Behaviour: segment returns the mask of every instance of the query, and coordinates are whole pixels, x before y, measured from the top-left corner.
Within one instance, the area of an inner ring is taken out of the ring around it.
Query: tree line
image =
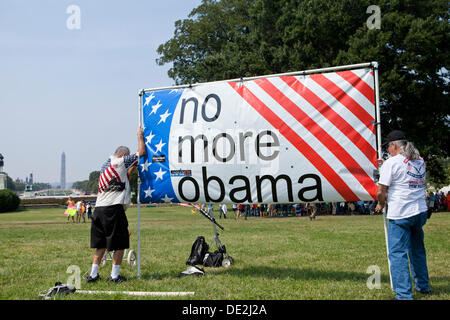
[[[7,180],[6,185],[7,189],[18,192],[22,192],[25,191],[25,186],[28,185],[24,182],[17,182],[8,176],[7,175]],[[33,192],[34,191],[44,190],[47,189],[51,189],[51,185],[48,183],[34,183],[32,184],[31,184]]]
[[[89,174],[89,178],[87,180],[79,181],[73,183],[72,188],[75,189],[83,191],[86,193],[97,193],[98,187],[98,180],[100,175],[100,171],[94,171]]]

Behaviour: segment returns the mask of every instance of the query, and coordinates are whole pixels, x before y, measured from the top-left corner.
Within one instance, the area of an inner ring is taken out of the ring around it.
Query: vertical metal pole
[[[139,174],[138,173],[137,182],[137,236],[137,277],[141,279],[141,215],[140,194],[140,185],[141,183]],[[143,96],[143,92],[142,90],[139,94],[139,104],[138,102],[139,108],[139,129],[142,125],[142,106]]]
[[[378,66],[378,62],[372,62],[373,67],[374,71],[375,93],[375,100],[376,114],[377,120],[376,118],[377,128],[377,139],[378,159],[382,158],[381,135],[381,116],[379,100],[379,85]],[[386,214],[386,205],[383,209],[383,217],[384,225],[385,239],[387,256],[388,264],[388,269],[390,280],[391,289],[393,289],[392,280],[390,269],[389,251],[388,242],[388,234],[387,230],[388,230]]]

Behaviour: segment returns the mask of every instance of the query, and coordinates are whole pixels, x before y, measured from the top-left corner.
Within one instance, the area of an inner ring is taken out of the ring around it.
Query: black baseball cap
[[[390,142],[400,140],[407,140],[405,135],[403,131],[397,130],[393,130],[395,131],[391,131],[386,137],[382,145],[382,147],[383,147],[387,146]]]

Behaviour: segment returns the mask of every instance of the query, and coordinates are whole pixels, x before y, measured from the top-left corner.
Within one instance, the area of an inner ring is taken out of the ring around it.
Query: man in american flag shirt
[[[137,133],[138,139],[138,152],[131,155],[129,149],[123,146],[118,147],[115,152],[102,166],[98,186],[98,194],[96,202],[95,210],[93,214],[91,228],[91,247],[96,249],[94,254],[92,267],[90,275],[87,277],[86,282],[95,282],[100,278],[98,271],[99,265],[106,250],[110,251],[114,251],[112,271],[108,280],[117,283],[125,281],[125,277],[119,275],[119,270],[125,249],[129,248],[129,242],[128,221],[125,213],[126,205],[130,203],[131,197],[129,178],[132,172],[136,167],[138,163],[138,159],[146,154],[146,150],[143,133],[143,129],[140,127]]]

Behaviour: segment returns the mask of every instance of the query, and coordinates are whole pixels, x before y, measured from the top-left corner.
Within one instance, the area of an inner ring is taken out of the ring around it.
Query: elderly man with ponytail
[[[411,142],[409,142],[402,131],[396,130],[388,134],[382,147],[387,148],[390,157],[381,165],[379,183],[377,193],[378,203],[375,211],[380,212],[387,203],[387,216],[389,220],[388,235],[388,243],[390,267],[393,289],[396,294],[395,299],[413,299],[411,275],[414,280],[416,292],[426,294],[430,293],[424,238],[423,226],[427,220],[427,210],[425,184],[426,166],[418,151]]]

